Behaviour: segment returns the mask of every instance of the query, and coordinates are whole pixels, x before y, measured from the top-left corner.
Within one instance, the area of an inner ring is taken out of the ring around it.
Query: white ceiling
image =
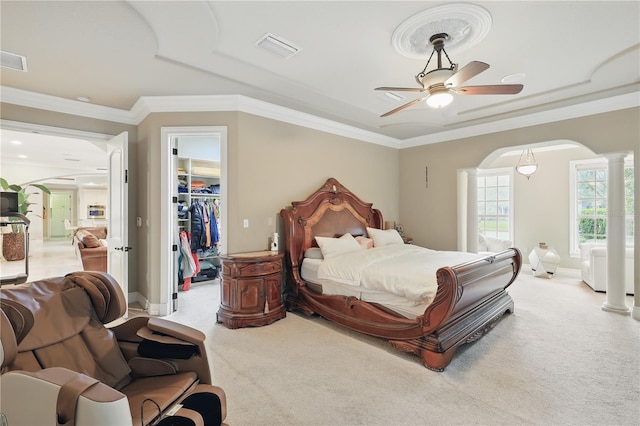
[[[400,147],[418,144],[444,132],[544,114],[551,120],[558,108],[577,108],[580,114],[596,112],[590,105],[610,99],[626,99],[621,108],[640,104],[640,1],[476,1],[471,4],[484,8],[491,18],[487,33],[471,48],[462,44],[448,52],[452,61],[462,66],[474,60],[490,63],[491,68],[468,81],[469,85],[500,84],[502,77],[524,72],[524,89],[519,95],[457,96],[448,108],[434,111],[423,103],[382,119],[379,115],[419,96],[408,92],[399,93],[406,98],[398,103],[373,88],[384,86],[417,87],[414,76],[424,68],[428,58],[414,59],[400,54],[391,42],[395,30],[409,19],[428,9],[436,10],[445,30],[448,10],[462,9],[457,3],[424,1],[42,1],[1,1],[1,50],[27,56],[28,73],[2,69],[1,86],[73,100],[86,95],[93,104],[129,111],[140,97],[195,95],[242,95],[395,139]],[[254,45],[266,33],[277,34],[302,49],[296,55],[286,60]]]
[[[45,170],[41,175],[57,179],[48,179],[42,183],[62,185],[63,186],[103,188],[107,186],[107,161],[106,142],[94,141],[29,132],[0,129],[0,149],[1,153],[0,170],[13,167],[21,167]],[[19,184],[27,182],[8,182],[12,184]]]

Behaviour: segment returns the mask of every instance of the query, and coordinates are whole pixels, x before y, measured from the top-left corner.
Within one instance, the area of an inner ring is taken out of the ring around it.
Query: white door
[[[109,274],[120,284],[128,305],[128,252],[132,249],[128,245],[128,133],[124,132],[109,141],[107,146],[108,162],[108,201],[107,205],[108,227],[108,255],[107,266]]]

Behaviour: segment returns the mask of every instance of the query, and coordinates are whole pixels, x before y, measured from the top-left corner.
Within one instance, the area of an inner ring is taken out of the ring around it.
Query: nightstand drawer
[[[282,269],[280,260],[275,260],[273,261],[266,261],[262,262],[236,265],[238,270],[238,277],[253,277],[267,275],[279,272]]]

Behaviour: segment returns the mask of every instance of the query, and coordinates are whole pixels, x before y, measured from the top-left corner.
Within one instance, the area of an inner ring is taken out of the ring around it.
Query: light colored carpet
[[[630,317],[600,310],[606,295],[594,292],[577,278],[560,273],[552,279],[535,278],[524,270],[509,290],[515,302],[515,313],[506,316],[492,331],[476,342],[461,347],[446,370],[440,373],[427,370],[415,356],[394,351],[385,341],[349,331],[320,318],[288,312],[286,318],[268,326],[230,330],[214,321],[219,301],[219,284],[197,286],[179,295],[179,311],[167,317],[199,329],[207,335],[214,371],[214,383],[225,389],[228,399],[228,424],[233,425],[623,425],[640,425],[640,323]]]

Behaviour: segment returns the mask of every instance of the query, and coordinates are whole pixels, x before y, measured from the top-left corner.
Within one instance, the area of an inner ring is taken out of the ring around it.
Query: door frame
[[[162,269],[161,274],[160,305],[148,308],[162,315],[167,315],[177,310],[177,293],[174,289],[177,282],[177,252],[172,248],[179,245],[176,204],[172,202],[174,195],[174,186],[177,187],[177,156],[173,155],[174,141],[176,136],[203,136],[213,134],[220,134],[220,167],[221,171],[220,182],[221,195],[220,199],[221,203],[220,249],[222,253],[226,252],[228,213],[227,215],[228,185],[227,173],[228,167],[227,148],[228,126],[182,126],[178,127],[161,127],[161,200],[163,200],[161,210],[161,229],[168,232],[161,232],[161,261]]]

